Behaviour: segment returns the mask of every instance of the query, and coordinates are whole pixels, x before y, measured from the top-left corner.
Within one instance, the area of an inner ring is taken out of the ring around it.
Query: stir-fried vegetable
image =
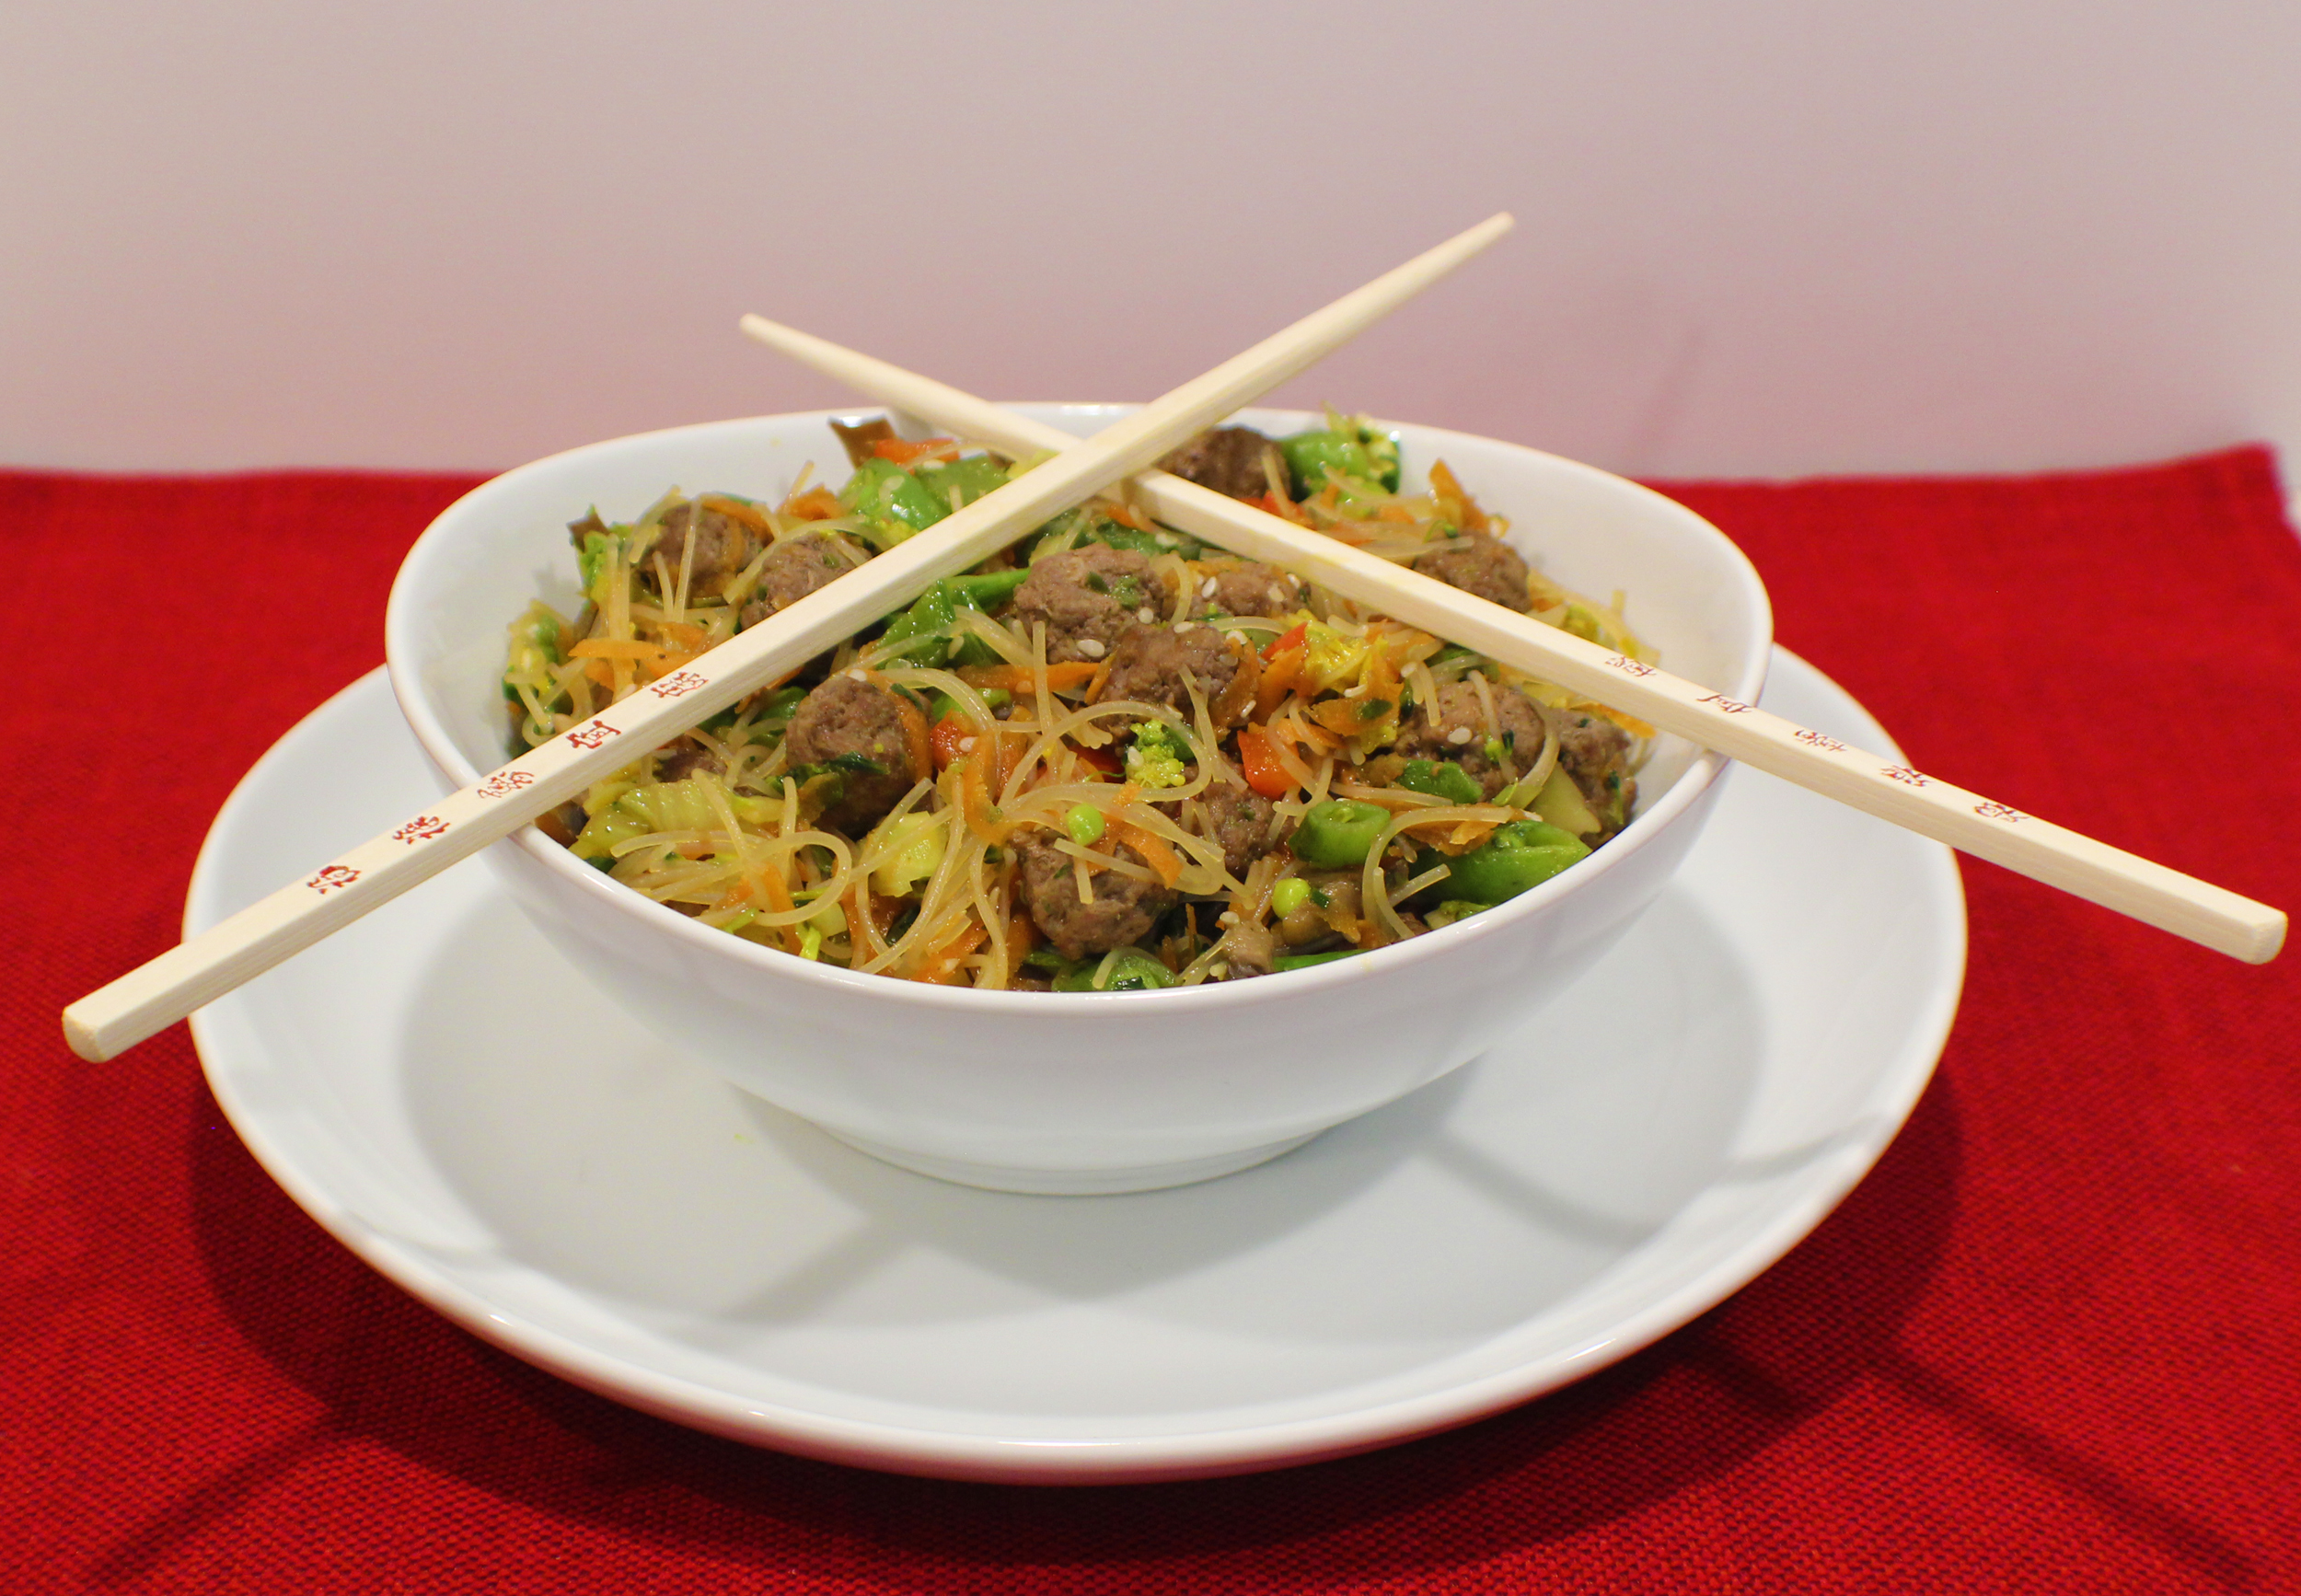
[[[1114,497],[1067,511],[986,567],[937,581],[902,609],[625,769],[539,824],[615,880],[719,930],[803,958],[929,982],[1121,994],[1314,966],[1481,913],[1568,869],[1629,821],[1641,727],[1605,709],[1268,569],[1219,554]],[[952,439],[907,440],[874,423],[842,431],[855,468],[837,492],[804,478],[779,502],[671,492],[625,524],[588,513],[570,528],[584,605],[572,618],[536,603],[511,626],[503,688],[519,742],[541,743],[1027,469]],[[1505,527],[1434,460],[1428,490],[1405,493],[1397,441],[1366,418],[1328,414],[1326,426],[1278,440],[1236,434],[1230,491],[1326,535],[1496,596],[1550,623],[1644,659],[1617,595],[1605,603],[1555,587],[1497,541]]]

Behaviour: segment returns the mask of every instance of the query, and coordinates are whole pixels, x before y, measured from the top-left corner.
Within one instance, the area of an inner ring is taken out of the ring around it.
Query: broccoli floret
[[[1133,744],[1125,754],[1127,778],[1144,790],[1158,790],[1180,786],[1187,781],[1186,766],[1192,754],[1188,745],[1174,728],[1162,722],[1138,723],[1133,729]]]

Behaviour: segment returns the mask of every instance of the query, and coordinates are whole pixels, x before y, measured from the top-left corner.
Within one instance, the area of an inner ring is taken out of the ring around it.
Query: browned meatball
[[[1249,866],[1272,849],[1269,832],[1276,807],[1270,800],[1252,791],[1218,782],[1209,786],[1198,798],[1204,814],[1204,836],[1222,849],[1225,867],[1234,876],[1242,876]]]
[[[822,813],[822,826],[859,837],[885,814],[920,777],[911,757],[902,702],[893,692],[843,674],[833,677],[808,693],[796,710],[787,734],[790,764],[794,768],[817,765],[838,772],[845,783],[840,797]]]
[[[665,783],[679,781],[698,773],[723,774],[725,768],[723,762],[715,755],[700,745],[683,738],[658,751],[655,756],[656,781]]]
[[[1625,825],[1636,800],[1636,780],[1628,769],[1632,738],[1625,730],[1592,711],[1576,710],[1552,713],[1560,733],[1559,762],[1601,824],[1599,839],[1610,838]]]
[[[1020,880],[1025,907],[1041,933],[1064,957],[1075,960],[1133,943],[1148,934],[1177,900],[1177,894],[1155,881],[1143,881],[1107,871],[1090,876],[1092,902],[1081,899],[1072,856],[1055,846],[1050,833],[1034,829],[1019,834],[1014,844],[1021,865]],[[1134,849],[1122,843],[1107,850],[1114,857],[1137,865],[1147,863]]]
[[[1529,769],[1539,756],[1547,734],[1546,711],[1518,691],[1502,684],[1490,686],[1496,719],[1504,745],[1505,759],[1497,761],[1487,753],[1484,712],[1475,688],[1465,681],[1440,686],[1437,704],[1419,707],[1406,721],[1392,751],[1403,758],[1453,761],[1478,782],[1485,796],[1489,798]]]
[[[754,596],[741,610],[740,624],[746,628],[815,592],[850,568],[832,546],[823,538],[802,534],[777,542],[764,562]]]
[[[1414,562],[1414,570],[1480,597],[1521,613],[1530,610],[1529,570],[1524,561],[1507,543],[1486,534],[1469,534],[1464,539],[1419,557]]]
[[[660,557],[676,583],[691,534],[694,547],[689,574],[690,587],[699,587],[741,571],[756,554],[756,544],[749,527],[718,509],[704,509],[699,515],[695,504],[684,502],[664,514],[660,524],[662,530],[649,558]]]
[[[1231,616],[1274,617],[1287,613],[1303,602],[1302,583],[1278,567],[1259,562],[1246,562],[1203,572],[1188,607],[1190,614],[1200,615],[1211,612]]]
[[[1251,427],[1219,427],[1201,434],[1158,461],[1159,468],[1233,497],[1251,500],[1269,492],[1269,479],[1263,461],[1273,446],[1270,438]]]
[[[1027,634],[1035,621],[1045,622],[1048,662],[1099,661],[1106,657],[1128,628],[1140,625],[1143,611],[1155,617],[1163,610],[1167,590],[1150,572],[1149,561],[1139,552],[1096,544],[1054,553],[1035,562],[1014,596],[1011,619]]]
[[[1207,625],[1189,624],[1189,630],[1179,632],[1165,626],[1131,626],[1110,654],[1111,667],[1104,700],[1126,699],[1164,704],[1189,717],[1192,703],[1185,682],[1195,681],[1211,708],[1231,684],[1242,665],[1241,651],[1233,648],[1221,631]]]

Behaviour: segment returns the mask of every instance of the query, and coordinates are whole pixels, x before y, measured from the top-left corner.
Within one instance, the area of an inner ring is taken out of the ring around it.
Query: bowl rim
[[[1658,800],[1590,857],[1521,896],[1473,917],[1346,960],[1290,972],[1282,989],[1263,980],[1208,981],[1194,987],[1121,992],[1054,993],[929,985],[807,960],[708,928],[615,882],[527,824],[505,839],[572,890],[713,959],[730,959],[763,977],[831,993],[988,1016],[1070,1018],[1147,1002],[1170,1011],[1313,997],[1344,982],[1409,967],[1495,937],[1618,868],[1683,813],[1717,781],[1730,761],[1715,751],[1697,747],[1686,769]],[[715,420],[595,440],[516,466],[472,488],[438,514],[409,549],[393,581],[386,613],[387,667],[396,700],[432,764],[459,788],[483,775],[465,759],[428,700],[414,665],[415,590],[431,563],[446,557],[463,521],[512,485],[596,451],[764,424],[820,423],[887,407],[866,405]],[[1389,422],[1435,439],[1509,449],[1659,503],[1716,540],[1749,598],[1752,638],[1731,696],[1754,703],[1763,684],[1773,640],[1770,598],[1754,565],[1723,531],[1690,508],[1644,485],[1590,465],[1505,440],[1405,422]],[[1017,401],[1016,410],[1100,417],[1125,414],[1139,406],[1118,402]],[[1252,407],[1235,413],[1232,422],[1280,424],[1313,419],[1313,412]]]

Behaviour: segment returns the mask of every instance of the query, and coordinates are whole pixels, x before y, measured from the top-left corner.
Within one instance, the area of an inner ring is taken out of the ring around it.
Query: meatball
[[[1201,793],[1198,800],[1204,814],[1203,835],[1222,849],[1225,868],[1234,876],[1243,876],[1248,866],[1272,849],[1269,833],[1276,808],[1270,800],[1251,791],[1217,782]]]
[[[1159,468],[1235,498],[1253,500],[1269,492],[1269,478],[1264,461],[1273,446],[1270,438],[1251,427],[1219,427],[1201,434],[1158,461]]]
[[[1283,615],[1301,604],[1304,591],[1301,581],[1277,567],[1260,562],[1248,562],[1205,571],[1189,606],[1191,613],[1265,617]]]
[[[1560,735],[1559,762],[1601,824],[1598,840],[1609,839],[1625,825],[1636,798],[1636,780],[1629,770],[1631,738],[1626,730],[1590,710],[1576,710],[1553,713]]]
[[[1111,670],[1103,696],[1106,700],[1127,699],[1164,704],[1188,717],[1192,710],[1185,681],[1195,681],[1211,707],[1231,685],[1247,655],[1213,627],[1192,624],[1187,630],[1137,624],[1128,629],[1110,655]],[[1224,729],[1225,718],[1217,716],[1217,730]]]
[[[792,767],[825,766],[841,775],[845,785],[838,798],[820,816],[821,825],[853,835],[864,833],[902,797],[923,773],[913,766],[902,700],[893,692],[844,674],[835,676],[809,692],[795,711],[786,739]]]
[[[679,781],[698,773],[723,774],[725,769],[723,762],[714,754],[696,743],[683,739],[657,751],[655,758],[656,781],[665,783]]]
[[[660,557],[676,582],[689,540],[694,544],[688,581],[693,588],[740,572],[757,552],[751,531],[743,523],[717,509],[699,509],[694,503],[683,503],[667,511],[660,521],[661,534],[649,558]]]
[[[1092,902],[1080,898],[1073,857],[1054,845],[1051,834],[1035,830],[1019,834],[1015,840],[1023,903],[1042,935],[1067,959],[1104,954],[1143,938],[1177,901],[1177,894],[1162,885],[1107,871],[1090,876]],[[1136,850],[1122,842],[1108,850],[1113,857],[1139,866],[1147,862]]]
[[[1549,733],[1547,711],[1514,688],[1497,685],[1491,688],[1496,721],[1505,745],[1505,759],[1497,762],[1486,751],[1484,711],[1476,688],[1468,682],[1457,682],[1440,687],[1437,704],[1421,706],[1407,721],[1392,751],[1403,758],[1453,761],[1478,782],[1484,795],[1489,799],[1534,763]]]
[[[1483,534],[1470,534],[1463,539],[1418,557],[1412,565],[1416,571],[1479,597],[1524,614],[1530,607],[1528,566],[1515,550],[1497,538]]]
[[[779,541],[766,558],[754,595],[740,613],[740,625],[748,627],[820,589],[850,568],[831,545],[822,538],[800,534]]]
[[[1045,623],[1048,662],[1098,661],[1105,658],[1128,629],[1141,625],[1140,612],[1147,610],[1154,617],[1164,605],[1165,588],[1151,574],[1149,561],[1141,553],[1096,544],[1053,553],[1036,562],[1014,596],[1011,617],[1027,635],[1034,621]]]

